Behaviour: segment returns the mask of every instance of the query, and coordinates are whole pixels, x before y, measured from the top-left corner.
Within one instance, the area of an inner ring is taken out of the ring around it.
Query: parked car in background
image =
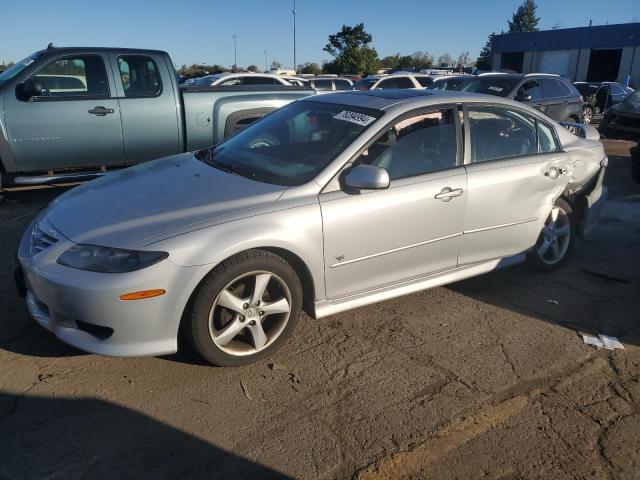
[[[347,78],[335,77],[328,77],[318,76],[316,77],[310,77],[306,79],[310,87],[320,92],[330,91],[345,90],[351,90],[353,86],[353,82]]]
[[[471,77],[468,75],[446,75],[442,76],[438,76],[434,78],[432,85],[427,88],[437,90],[452,90],[463,82],[467,81]]]
[[[513,99],[529,105],[543,112],[555,120],[582,123],[583,101],[580,92],[565,78],[558,75],[533,73],[529,74],[486,73],[476,76],[470,76],[467,81],[460,83],[452,89],[465,92],[483,93]]]
[[[389,75],[378,75],[366,77],[353,85],[353,90],[391,89],[425,88],[430,86],[433,82],[433,77],[429,75],[411,74],[393,74]]]
[[[343,74],[342,77],[350,80],[355,83],[361,80],[362,80],[362,76],[357,74]]]
[[[600,130],[604,135],[611,136],[623,135],[636,141],[640,141],[640,89],[628,96],[625,100],[610,107],[606,112],[600,126]]]
[[[534,269],[551,270],[563,265],[571,254],[577,237],[598,209],[607,158],[593,126],[581,126],[584,139],[572,134],[536,110],[504,98],[423,90],[342,92],[306,98],[287,105],[213,148],[165,158],[119,171],[69,191],[59,197],[33,221],[21,239],[16,281],[35,320],[67,343],[89,352],[114,356],[165,355],[177,351],[179,331],[205,360],[220,366],[237,366],[261,360],[281,347],[293,333],[303,308],[316,319],[488,272],[502,266],[527,261]]]
[[[285,75],[281,75],[280,77],[287,81],[289,84],[297,86],[308,86],[308,78],[296,76]]]
[[[193,85],[198,86],[228,86],[251,85],[292,85],[281,76],[269,74],[260,74],[248,72],[244,73],[237,73],[226,72],[217,74],[207,75],[196,80]]]
[[[622,84],[615,82],[574,82],[573,84],[582,96],[584,102],[583,113],[583,119],[584,123],[591,123],[595,114],[604,114],[609,107],[624,100],[629,95],[634,92],[634,90]]]
[[[312,90],[281,83],[270,85],[202,87],[178,86],[173,64],[167,53],[154,50],[96,48],[51,48],[33,54],[0,74],[0,185],[54,183],[91,178],[103,174],[102,169],[132,164],[168,155],[210,146],[237,132],[258,118],[292,101],[316,93]]]

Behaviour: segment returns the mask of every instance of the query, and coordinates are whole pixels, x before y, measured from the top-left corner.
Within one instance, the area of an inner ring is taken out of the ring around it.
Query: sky
[[[199,63],[230,65],[234,64],[234,44],[233,35],[237,35],[237,61],[239,66],[255,65],[264,69],[266,49],[268,61],[277,60],[285,67],[293,66],[293,0],[111,0],[107,2],[63,0],[57,2],[29,0],[0,0],[0,62],[15,61],[45,47],[51,41],[57,46],[104,46],[159,49],[168,51],[177,65]],[[323,49],[330,35],[339,31],[343,24],[352,25],[363,22],[380,57],[396,53],[410,54],[416,51],[427,51],[437,57],[446,52],[455,57],[467,49],[475,59],[490,33],[508,30],[507,22],[523,0],[463,0],[449,1],[409,0],[297,0],[297,64],[307,61],[320,63],[331,58]],[[591,18],[595,25],[640,21],[640,0],[537,0],[541,29],[587,26]]]

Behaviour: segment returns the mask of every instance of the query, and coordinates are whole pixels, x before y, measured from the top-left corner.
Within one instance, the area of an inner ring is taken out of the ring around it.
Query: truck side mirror
[[[43,91],[42,84],[38,80],[31,78],[20,84],[20,91],[23,96],[27,99],[31,99],[33,97],[42,95]]]

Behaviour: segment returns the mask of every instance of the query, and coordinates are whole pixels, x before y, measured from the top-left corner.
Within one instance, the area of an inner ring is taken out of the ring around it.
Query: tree
[[[534,32],[540,30],[537,28],[540,18],[535,16],[537,7],[535,0],[525,0],[523,3],[512,16],[512,20],[508,22],[509,26],[509,33],[524,32]]]
[[[365,74],[372,73],[377,70],[378,58],[377,50],[368,46],[372,41],[372,36],[365,31],[363,22],[352,27],[343,24],[341,31],[333,35],[329,35],[329,41],[323,50],[327,52],[334,57],[333,61],[324,64],[324,69],[331,73],[350,73]]]
[[[304,64],[298,65],[297,70],[298,73],[305,74],[310,74],[317,75],[322,73],[322,69],[317,63],[311,62],[305,62]]]
[[[471,60],[470,56],[469,51],[462,51],[458,57],[456,66],[460,68],[465,68],[463,67],[468,66],[471,64]]]
[[[434,59],[433,55],[432,55],[427,52],[419,51],[412,54],[411,57],[412,61],[411,65],[415,68],[419,70],[421,69],[425,69],[433,67]]]
[[[247,69],[248,71],[253,72],[258,72],[260,71],[258,67],[256,65],[252,64],[247,67]]]
[[[480,52],[479,56],[476,61],[476,67],[481,70],[491,70],[492,66],[492,43],[495,33],[489,34],[489,36],[485,44]]]
[[[438,65],[446,67],[450,66],[453,62],[453,60],[450,54],[449,53],[445,53],[438,58]]]
[[[273,60],[270,67],[272,70],[276,70],[282,68],[282,64],[278,61],[277,60]]]

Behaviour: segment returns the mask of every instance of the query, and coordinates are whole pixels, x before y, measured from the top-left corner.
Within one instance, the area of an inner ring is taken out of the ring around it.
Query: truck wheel
[[[575,235],[577,231],[574,213],[569,203],[560,197],[555,203],[549,216],[546,221],[533,250],[527,254],[527,265],[535,269],[540,270],[547,271],[556,269],[560,267],[566,262],[573,252]]]
[[[186,320],[185,334],[192,346],[204,359],[217,366],[241,366],[261,360],[280,348],[292,334],[300,317],[302,304],[302,287],[295,270],[280,256],[261,250],[251,250],[229,258],[212,270],[197,290]]]

